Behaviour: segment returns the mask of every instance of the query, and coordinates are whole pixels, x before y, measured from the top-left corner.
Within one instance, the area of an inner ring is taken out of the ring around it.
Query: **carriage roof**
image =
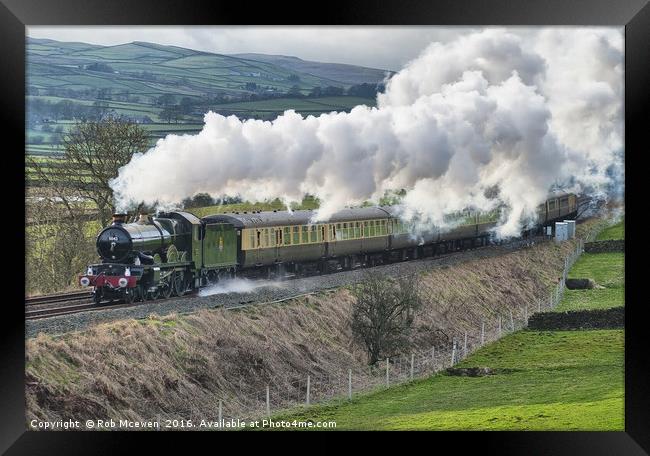
[[[306,210],[284,211],[269,211],[229,213],[210,215],[200,219],[205,223],[230,223],[239,228],[279,226],[296,225],[304,225],[324,223],[334,223],[365,220],[384,219],[389,218],[390,214],[387,208],[377,207],[363,207],[365,208],[345,209],[335,212],[331,217],[326,220],[312,221],[317,214],[317,211]]]

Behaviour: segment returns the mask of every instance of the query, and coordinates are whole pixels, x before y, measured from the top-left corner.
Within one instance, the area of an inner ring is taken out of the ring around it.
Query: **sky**
[[[46,38],[61,41],[73,41],[104,45],[115,45],[138,41],[144,41],[224,54],[249,53],[282,54],[322,62],[343,63],[397,71],[414,58],[432,41],[447,42],[461,34],[475,29],[464,27],[370,27],[341,27],[313,26],[305,27],[261,26],[181,27],[173,26],[163,27],[143,26],[139,27],[125,26],[101,27],[75,26],[29,26],[26,35],[36,38]]]

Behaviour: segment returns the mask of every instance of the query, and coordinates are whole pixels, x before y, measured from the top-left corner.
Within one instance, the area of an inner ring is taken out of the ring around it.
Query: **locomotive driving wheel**
[[[187,287],[187,284],[185,279],[185,275],[183,271],[177,271],[173,274],[171,282],[172,294],[179,297],[184,295]]]
[[[172,289],[171,278],[168,277],[167,279],[163,280],[159,286],[159,293],[160,297],[164,299],[168,299],[171,295],[172,293]]]

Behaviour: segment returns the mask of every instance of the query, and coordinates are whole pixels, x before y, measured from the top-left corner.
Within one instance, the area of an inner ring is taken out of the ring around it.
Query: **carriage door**
[[[280,259],[280,250],[282,246],[283,242],[283,233],[282,228],[276,228],[278,227],[274,228],[275,232],[275,259],[279,261]]]

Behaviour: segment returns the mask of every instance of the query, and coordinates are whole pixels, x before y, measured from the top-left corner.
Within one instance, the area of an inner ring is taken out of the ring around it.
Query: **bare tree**
[[[78,123],[63,139],[65,151],[63,159],[42,163],[28,157],[28,164],[42,187],[59,189],[59,197],[67,201],[72,199],[92,202],[96,207],[99,222],[104,226],[108,223],[114,210],[113,191],[109,184],[110,180],[117,177],[119,169],[130,161],[134,153],[144,151],[148,144],[147,132],[137,124],[113,118],[103,120]]]
[[[115,119],[109,119],[99,122],[86,122],[77,124],[64,138],[65,152],[61,159],[40,160],[29,156],[25,162],[28,181],[26,204],[26,266],[27,292],[51,292],[68,288],[76,282],[76,275],[83,270],[88,263],[96,259],[94,239],[99,229],[108,224],[113,208],[113,191],[108,182],[117,175],[119,168],[129,162],[134,153],[145,149],[147,145],[147,134],[142,128],[135,124]]]
[[[84,271],[86,265],[97,258],[94,246],[94,238],[98,227],[97,222],[87,221],[82,202],[73,200],[62,200],[54,189],[48,188],[40,191],[38,196],[30,196],[26,201],[26,293],[45,293],[59,291],[76,285],[77,274]]]
[[[384,358],[395,354],[408,345],[415,314],[422,304],[418,286],[417,276],[413,275],[400,278],[396,280],[377,272],[367,271],[362,282],[352,288],[353,293],[356,299],[352,306],[352,329],[355,339],[365,345],[368,355],[368,361],[371,365]]]

